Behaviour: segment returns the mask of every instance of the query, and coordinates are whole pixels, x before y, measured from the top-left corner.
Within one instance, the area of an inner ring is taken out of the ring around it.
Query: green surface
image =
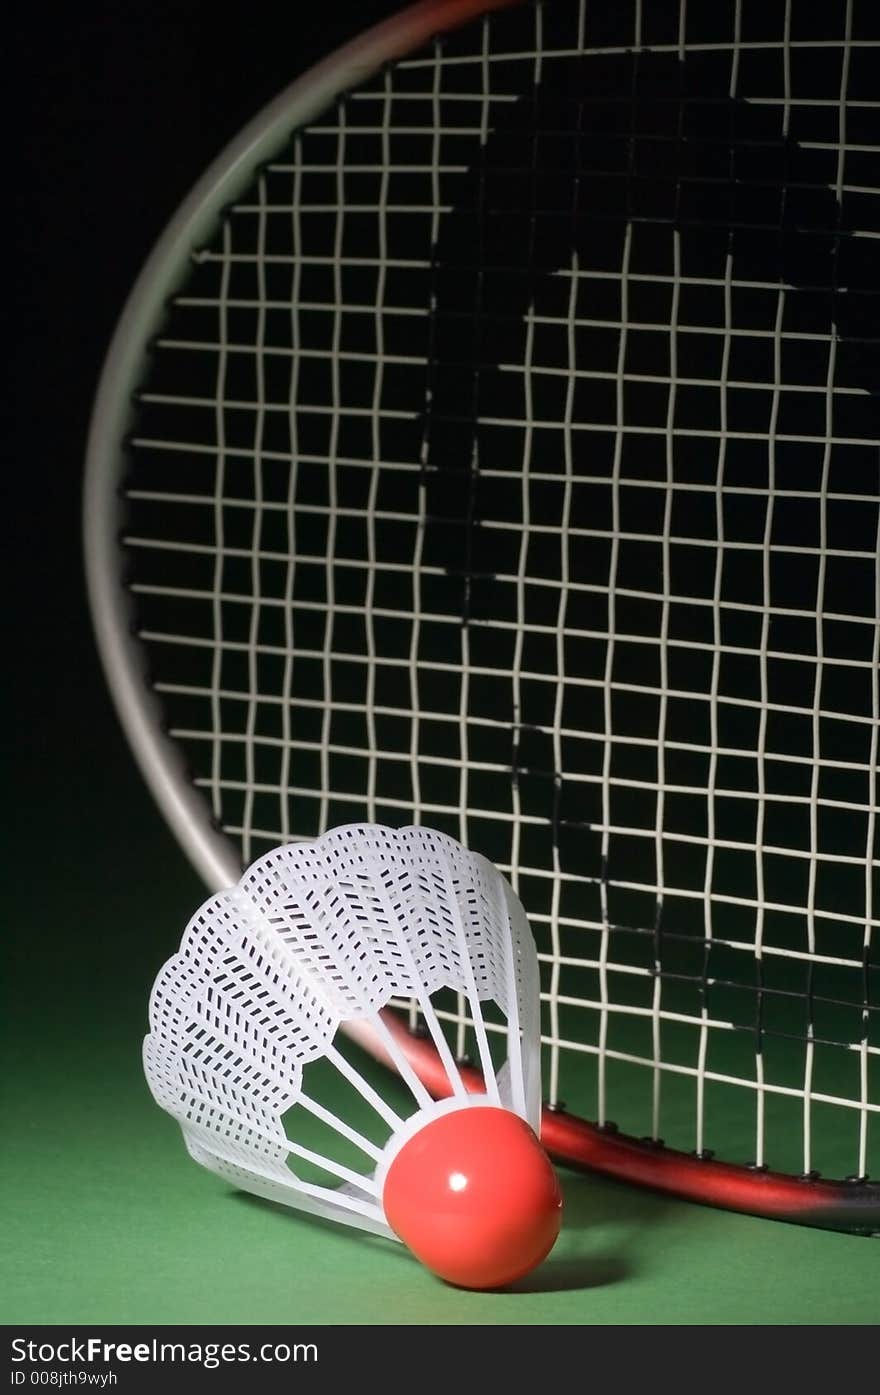
[[[399,1247],[316,1222],[235,1192],[187,1159],[176,1126],[153,1106],[142,1083],[137,1055],[138,1023],[103,1022],[88,1041],[70,1045],[60,1058],[34,1047],[26,1052],[7,1083],[5,1113],[12,1122],[4,1163],[15,1201],[5,1235],[2,1318],[7,1322],[246,1323],[490,1323],[543,1324],[872,1322],[878,1318],[878,1248],[872,1241],[735,1216],[661,1199],[601,1179],[566,1177],[566,1229],[552,1258],[515,1292],[483,1295],[458,1292],[433,1279]]]
[[[880,1246],[877,1241],[759,1220],[666,1200],[597,1177],[566,1175],[566,1226],[552,1258],[515,1292],[479,1295],[450,1289],[429,1275],[399,1247],[238,1194],[187,1158],[177,1125],[153,1105],[139,1063],[150,984],[205,892],[166,831],[139,781],[92,666],[81,626],[71,632],[68,701],[61,711],[53,685],[33,685],[11,754],[19,795],[9,838],[5,973],[3,977],[0,1169],[5,1220],[0,1268],[0,1320],[9,1323],[352,1323],[365,1324],[871,1323],[880,1319]]]
[[[332,1227],[235,1192],[187,1158],[177,1126],[152,1104],[141,1073],[140,1054],[149,985],[162,959],[175,947],[185,918],[202,894],[129,773],[120,748],[117,772],[105,767],[102,792],[72,785],[55,802],[70,834],[52,844],[48,861],[20,863],[22,894],[16,904],[16,966],[6,985],[2,1171],[7,1214],[0,1279],[0,1314],[6,1323],[276,1323],[439,1324],[820,1323],[877,1321],[880,1248],[871,1240],[730,1215],[649,1195],[599,1178],[567,1175],[565,1231],[551,1259],[515,1292],[479,1295],[452,1290],[430,1276],[398,1246]],[[79,797],[88,799],[89,819],[76,821],[75,808]],[[124,795],[126,821],[113,817]]]

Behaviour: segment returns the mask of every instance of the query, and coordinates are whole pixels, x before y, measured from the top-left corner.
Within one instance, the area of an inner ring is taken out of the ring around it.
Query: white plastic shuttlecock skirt
[[[335,829],[314,843],[285,845],[259,858],[232,889],[208,899],[188,924],[178,952],[164,965],[153,988],[144,1057],[147,1080],[157,1102],[180,1122],[191,1156],[238,1187],[273,1200],[394,1238],[381,1206],[384,1175],[400,1148],[423,1124],[453,1108],[499,1105],[521,1115],[538,1134],[540,1121],[539,979],[535,949],[524,911],[508,884],[491,864],[447,836],[421,826],[398,829],[359,824]],[[378,1014],[393,999],[414,999],[445,1067],[451,1088],[450,1099],[433,1102]],[[380,1041],[413,1095],[411,1113],[395,1111],[333,1044],[341,1024],[367,1025]],[[320,1057],[331,1063],[385,1123],[389,1141],[379,1147],[304,1091],[303,1068]],[[443,988],[463,994],[472,1022],[487,1093],[468,1095],[429,998]],[[364,1174],[296,1142],[298,1111],[308,1111],[376,1165]],[[507,1062],[494,1071],[482,1005],[494,1002],[507,1021]],[[297,1176],[299,1160],[339,1178],[339,1186],[324,1186]]]

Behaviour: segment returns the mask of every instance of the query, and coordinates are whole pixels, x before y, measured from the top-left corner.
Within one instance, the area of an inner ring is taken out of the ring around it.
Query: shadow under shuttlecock
[[[664,1197],[591,1174],[563,1174],[564,1209],[561,1241],[557,1248],[539,1268],[505,1290],[511,1294],[570,1291],[603,1287],[632,1278],[640,1269],[638,1237],[643,1239],[646,1227],[661,1222],[669,1205]]]
[[[626,1259],[618,1255],[599,1255],[593,1256],[551,1258],[531,1274],[498,1292],[513,1294],[529,1294],[584,1290],[607,1286],[621,1281],[631,1276],[632,1270]]]
[[[585,1256],[550,1258],[536,1271],[518,1282],[495,1291],[502,1294],[557,1292],[598,1287],[620,1281],[628,1276],[631,1268],[618,1256]],[[338,1230],[338,1226],[333,1222],[248,1193],[233,1191],[230,1196],[247,1207],[272,1211],[298,1224],[326,1231]],[[360,1232],[357,1236],[357,1244],[383,1247],[388,1253],[392,1252],[404,1262],[418,1264],[416,1257],[404,1246],[381,1236]]]
[[[561,1244],[537,1269],[520,1280],[496,1292],[513,1295],[587,1290],[604,1287],[632,1278],[640,1269],[636,1236],[644,1237],[645,1227],[661,1222],[668,1205],[664,1197],[591,1174],[563,1174],[564,1216]],[[338,1229],[333,1222],[242,1191],[231,1191],[230,1196],[244,1206],[278,1213],[298,1224],[325,1230]],[[417,1262],[405,1247],[383,1237],[363,1232],[357,1236],[357,1244],[381,1247],[407,1261]]]

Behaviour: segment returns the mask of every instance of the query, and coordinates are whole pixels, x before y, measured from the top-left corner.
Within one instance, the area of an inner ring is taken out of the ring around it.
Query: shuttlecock
[[[312,844],[287,844],[259,858],[235,887],[206,901],[187,926],[178,953],[164,965],[153,988],[144,1057],[146,1077],[156,1101],[180,1122],[191,1157],[241,1188],[273,1200],[405,1242],[428,1267],[451,1282],[479,1289],[503,1285],[529,1271],[550,1251],[558,1233],[562,1203],[555,1174],[537,1139],[540,1126],[539,984],[536,952],[523,909],[506,881],[490,863],[436,830],[358,825],[339,827]],[[395,998],[415,1001],[448,1076],[449,1097],[435,1101],[422,1084],[380,1012]],[[320,1058],[332,1065],[383,1123],[388,1140],[380,1146],[305,1091],[303,1069]],[[339,1050],[334,1038],[343,1023],[349,1035],[369,1030],[412,1093],[412,1112],[394,1109]],[[473,1026],[486,1093],[468,1094],[430,998],[442,988],[462,994]],[[296,1140],[296,1121],[309,1114],[321,1121],[329,1138],[355,1145],[367,1163],[363,1173]],[[494,1001],[506,1021],[507,1061],[495,1072],[483,1005]],[[323,1185],[307,1178],[314,1163],[339,1184]]]

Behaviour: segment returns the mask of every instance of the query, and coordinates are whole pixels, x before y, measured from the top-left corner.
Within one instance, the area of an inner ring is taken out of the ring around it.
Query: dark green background
[[[7,1323],[520,1323],[871,1322],[878,1318],[876,1243],[672,1203],[595,1177],[566,1175],[567,1226],[551,1261],[514,1293],[473,1296],[440,1285],[400,1249],[239,1196],[187,1159],[176,1126],[151,1103],[139,1063],[150,983],[204,892],[154,810],[134,770],[103,686],[88,628],[79,554],[79,496],[85,427],[102,353],[130,282],[165,221],[202,168],[247,117],[302,68],[368,21],[395,8],[372,0],[352,10],[332,0],[317,27],[278,3],[248,6],[248,22],[217,28],[216,9],[196,2],[163,9],[92,4],[69,12],[48,29],[36,11],[19,17],[16,40],[22,163],[13,185],[15,334],[10,376],[6,527],[12,629],[6,687],[7,812],[2,1097],[3,1246],[0,1319]]]

